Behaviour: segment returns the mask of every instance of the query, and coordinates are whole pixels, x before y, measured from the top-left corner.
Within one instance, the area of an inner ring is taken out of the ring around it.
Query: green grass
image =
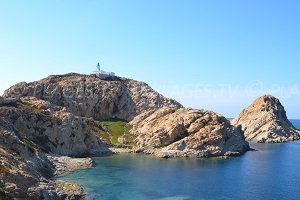
[[[130,147],[134,144],[133,142],[133,138],[129,132],[132,127],[131,125],[124,121],[102,121],[104,122],[99,122],[101,126],[103,126],[107,128],[108,132],[101,131],[96,135],[98,135],[104,139],[107,143],[109,145],[116,147]],[[123,136],[126,140],[126,144],[122,144],[118,142],[118,138],[120,137]]]
[[[95,134],[100,137],[105,141],[107,145],[112,146],[110,139],[111,139],[110,134],[103,131],[99,131]]]

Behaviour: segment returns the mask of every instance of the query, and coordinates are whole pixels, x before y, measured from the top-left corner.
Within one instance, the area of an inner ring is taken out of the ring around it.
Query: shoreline
[[[53,166],[55,170],[51,179],[55,183],[53,183],[56,191],[58,195],[64,198],[72,199],[77,200],[81,199],[88,194],[87,193],[87,192],[82,186],[75,182],[69,181],[58,180],[57,178],[61,176],[63,176],[74,171],[82,169],[87,169],[93,167],[93,162],[92,158],[88,157],[84,158],[74,158],[66,156],[52,155],[48,154],[47,157],[53,165]]]
[[[54,174],[53,172],[54,177],[61,176],[65,175],[79,169],[85,169],[93,167],[93,162],[92,158],[88,157],[84,158],[74,158],[66,156],[52,155],[47,155],[47,157],[53,164],[55,169]]]

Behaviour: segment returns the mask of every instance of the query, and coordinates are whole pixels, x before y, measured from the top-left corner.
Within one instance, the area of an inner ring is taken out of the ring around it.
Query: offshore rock
[[[241,126],[241,127],[245,134],[246,139],[252,141],[260,143],[276,143],[296,140],[300,139],[300,131],[295,128],[287,118],[285,109],[284,108],[278,99],[273,96],[269,95],[265,95],[257,99],[247,108],[242,111],[239,116],[232,120],[232,124],[236,126]]]

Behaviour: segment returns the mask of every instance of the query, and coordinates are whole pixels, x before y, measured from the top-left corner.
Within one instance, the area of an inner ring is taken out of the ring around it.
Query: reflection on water
[[[300,177],[300,141],[280,144],[258,144],[250,143],[251,147],[258,150],[247,153],[241,157],[226,159],[210,158],[212,159],[162,159],[144,155],[118,155],[107,157],[95,158],[96,167],[86,170],[80,170],[61,178],[65,180],[72,180],[77,182],[87,189],[89,196],[85,199],[103,199],[116,200],[120,199],[141,200],[155,199],[168,200],[188,200],[197,199],[201,200],[258,199],[284,199],[282,200],[298,199],[300,195],[299,183]]]

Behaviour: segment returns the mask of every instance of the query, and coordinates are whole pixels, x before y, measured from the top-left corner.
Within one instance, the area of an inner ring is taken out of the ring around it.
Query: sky
[[[52,0],[0,0],[0,94],[11,85],[23,81],[29,82],[41,79],[51,74],[62,74],[72,72],[90,74],[99,61],[103,70],[116,72],[116,75],[146,82],[156,90],[164,95],[175,99],[187,107],[212,110],[222,114],[227,117],[234,117],[258,97],[265,94],[271,94],[277,97],[285,107],[289,118],[300,119],[300,81],[299,77],[300,67],[300,1],[295,0],[186,0]]]

